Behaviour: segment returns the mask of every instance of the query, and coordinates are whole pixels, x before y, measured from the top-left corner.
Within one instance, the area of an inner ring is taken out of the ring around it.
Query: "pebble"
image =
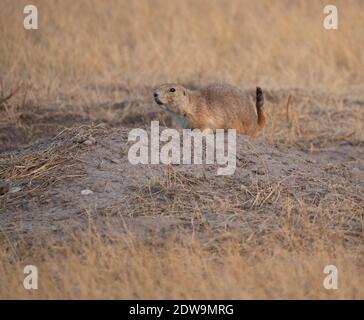
[[[93,194],[93,191],[88,189],[85,189],[81,191],[81,195],[89,195]]]
[[[16,187],[12,187],[10,190],[10,193],[16,193],[22,190],[21,187],[17,186]]]
[[[94,137],[90,136],[89,135],[88,139],[83,142],[83,144],[88,145],[95,145],[97,141],[96,140]]]

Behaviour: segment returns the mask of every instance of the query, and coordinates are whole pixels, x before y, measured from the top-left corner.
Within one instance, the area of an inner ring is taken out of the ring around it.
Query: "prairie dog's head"
[[[154,90],[154,101],[164,109],[178,114],[185,115],[186,110],[189,102],[188,91],[186,88],[181,85],[175,84],[165,84],[160,86]]]

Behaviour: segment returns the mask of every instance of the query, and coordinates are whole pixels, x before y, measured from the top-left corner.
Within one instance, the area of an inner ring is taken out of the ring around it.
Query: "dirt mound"
[[[245,241],[258,241],[263,243],[266,235],[277,233],[277,238],[286,227],[294,235],[307,237],[318,231],[328,239],[341,235],[348,244],[357,244],[361,241],[364,198],[364,149],[359,145],[343,144],[334,150],[311,155],[283,145],[272,145],[262,140],[237,136],[237,165],[235,173],[230,176],[216,176],[218,165],[132,165],[128,160],[128,129],[107,129],[101,126],[65,130],[49,142],[26,148],[22,152],[3,155],[0,165],[0,178],[9,182],[16,192],[0,196],[0,219],[3,233],[8,237],[54,233],[61,236],[65,228],[86,228],[91,225],[116,234],[132,233],[144,239],[156,238],[163,240],[166,235],[181,239],[188,237],[197,237],[208,242],[229,237],[238,237]],[[96,144],[84,142],[91,136],[97,140]]]

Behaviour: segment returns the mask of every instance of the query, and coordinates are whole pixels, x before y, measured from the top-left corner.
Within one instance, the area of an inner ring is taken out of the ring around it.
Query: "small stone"
[[[94,137],[90,136],[89,135],[88,139],[83,142],[83,144],[88,145],[95,145],[97,141],[96,140]]]
[[[0,195],[4,195],[5,193],[9,192],[9,183],[5,182],[7,181],[1,180],[0,181]]]
[[[89,189],[85,189],[81,191],[81,195],[85,195],[85,196],[93,194],[93,191]]]
[[[10,193],[16,193],[22,190],[22,188],[18,186],[14,187],[13,186],[10,190]]]

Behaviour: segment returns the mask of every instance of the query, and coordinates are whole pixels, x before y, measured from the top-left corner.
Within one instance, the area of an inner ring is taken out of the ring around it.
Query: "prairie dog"
[[[176,114],[186,119],[191,128],[197,128],[201,130],[210,128],[215,131],[217,129],[236,129],[237,133],[251,136],[255,136],[261,128],[265,127],[264,98],[262,88],[256,87],[256,97],[255,106],[248,94],[237,87],[229,84],[222,83],[220,84],[212,84],[197,90],[192,90],[178,84],[163,84],[154,90],[154,101],[165,110]]]

